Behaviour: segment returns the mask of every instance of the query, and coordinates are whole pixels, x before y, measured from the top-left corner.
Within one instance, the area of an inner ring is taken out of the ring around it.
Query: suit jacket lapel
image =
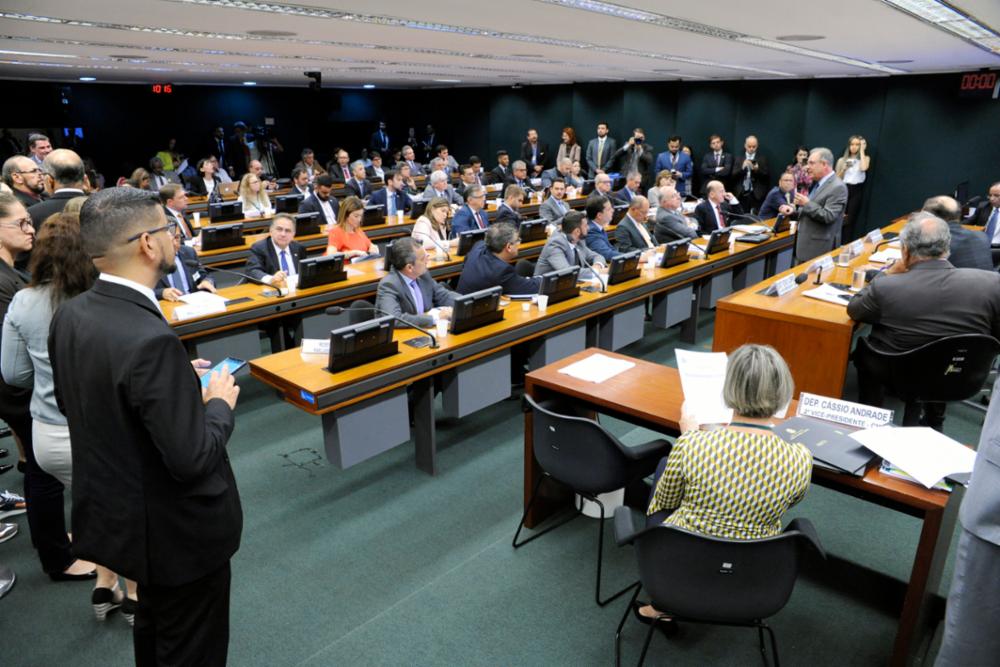
[[[395,270],[394,275],[395,275],[401,300],[405,300],[409,305],[409,312],[416,313],[416,305],[406,279],[402,274]]]

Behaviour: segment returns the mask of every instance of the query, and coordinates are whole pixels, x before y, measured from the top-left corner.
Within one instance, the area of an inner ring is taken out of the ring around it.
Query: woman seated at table
[[[325,254],[343,253],[347,259],[369,255],[378,255],[378,248],[370,240],[361,228],[364,211],[364,202],[356,196],[348,196],[340,205],[337,218],[337,223],[330,228],[328,236],[328,245]]]
[[[651,205],[658,205],[660,189],[663,188],[676,186],[676,182],[670,170],[663,169],[656,176],[655,185],[648,190],[647,197]]]
[[[735,540],[753,540],[777,535],[782,531],[781,518],[785,511],[803,499],[811,480],[812,456],[805,446],[786,442],[773,432],[773,415],[786,407],[792,398],[793,381],[786,363],[773,347],[746,343],[729,355],[722,400],[735,411],[731,423],[719,428],[701,429],[685,401],[680,422],[681,433],[670,453],[660,464],[647,512],[647,523],[662,523],[719,538]],[[640,614],[649,619],[661,614],[648,605],[640,609]]]
[[[215,165],[211,158],[203,158],[197,162],[197,175],[191,179],[188,188],[193,195],[206,196],[211,196],[216,190],[221,183],[220,178],[215,175]]]
[[[242,177],[238,189],[238,199],[242,204],[242,211],[245,217],[268,217],[273,215],[273,209],[259,177],[252,173],[247,173]]]
[[[440,197],[434,197],[429,201],[424,213],[414,224],[411,234],[413,238],[422,244],[425,250],[433,255],[437,253],[438,248],[447,248],[449,244],[448,216],[450,211],[450,205],[447,199]]]

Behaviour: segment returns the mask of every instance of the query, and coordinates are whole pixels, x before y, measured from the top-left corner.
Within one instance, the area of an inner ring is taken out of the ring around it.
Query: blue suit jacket
[[[467,294],[490,287],[501,286],[504,294],[532,294],[537,293],[540,283],[540,278],[526,278],[518,275],[512,265],[504,261],[488,250],[484,243],[477,243],[466,257],[456,291],[462,294]]]
[[[760,208],[759,215],[762,219],[768,219],[777,216],[779,207],[784,204],[788,203],[785,197],[785,193],[781,192],[780,187],[776,186],[770,190]],[[794,200],[794,190],[791,194]]]
[[[387,199],[388,191],[385,187],[373,192],[369,200],[369,205],[381,205],[384,207],[385,215],[388,215]],[[396,210],[410,211],[412,204],[412,199],[405,193],[397,191],[395,194]]]
[[[607,260],[610,260],[614,255],[619,254],[611,244],[608,236],[605,230],[592,221],[588,221],[588,232],[585,238],[587,247],[601,255]]]
[[[675,167],[671,167],[671,155],[669,151],[662,152],[657,157],[654,168],[654,173],[657,174],[663,170],[675,170],[681,173],[682,177],[676,180],[676,188],[679,193],[684,194],[688,193],[690,189],[689,185],[693,172],[693,162],[690,156],[682,150],[678,151],[677,163]]]
[[[453,237],[457,237],[461,232],[475,230],[480,228],[473,216],[472,212],[468,205],[461,206],[453,217],[452,223]],[[480,217],[486,227],[490,224],[485,210],[479,210]]]

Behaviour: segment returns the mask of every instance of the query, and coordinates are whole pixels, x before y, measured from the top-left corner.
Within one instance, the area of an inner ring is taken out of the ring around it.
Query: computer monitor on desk
[[[546,229],[547,221],[544,219],[539,219],[535,220],[526,220],[521,222],[519,226],[519,236],[522,243],[546,239]]]
[[[502,320],[504,313],[499,307],[499,302],[502,291],[502,287],[496,286],[457,297],[454,301],[450,326],[450,333],[458,334]]]
[[[578,296],[581,290],[577,284],[580,271],[580,266],[573,266],[563,269],[549,272],[542,275],[538,294],[548,296],[548,304],[554,304]]]
[[[614,199],[612,200],[613,208],[612,225],[617,225],[625,216],[629,209],[629,205],[627,202],[623,202],[619,200]]]
[[[295,214],[295,238],[312,235],[320,233],[321,212],[315,211],[309,213]]]
[[[413,199],[410,214],[410,219],[417,220],[426,211],[428,200],[422,199]]]
[[[608,284],[613,285],[630,280],[638,278],[640,274],[639,264],[643,250],[635,250],[629,252],[616,255],[610,259],[608,278]]]
[[[708,240],[704,251],[706,256],[724,251],[728,251],[729,247],[731,232],[729,228],[713,230]]]
[[[220,249],[241,246],[245,245],[242,232],[243,227],[242,223],[233,223],[233,224],[209,226],[202,227],[200,235],[201,241],[201,248],[203,251]]]
[[[304,289],[346,280],[347,274],[343,267],[344,261],[344,254],[333,254],[333,255],[314,257],[301,260],[298,272],[298,278],[297,289]]]
[[[791,222],[785,214],[778,214],[773,225],[772,231],[775,235],[789,230]]]
[[[239,220],[243,218],[242,203],[238,201],[231,201],[229,202],[213,202],[209,204],[209,217],[212,222],[222,222],[234,220]]]
[[[487,229],[472,230],[464,231],[459,234],[459,242],[456,254],[463,256],[467,255],[471,250],[475,244],[484,239],[486,234]]]
[[[330,334],[330,346],[328,368],[331,372],[338,372],[398,353],[398,343],[393,340],[394,317],[387,316],[332,330]]]
[[[275,198],[275,212],[283,213],[296,214],[301,203],[304,199],[304,195],[300,193],[280,195]]]
[[[385,217],[384,213],[385,209],[385,205],[377,204],[373,205],[369,204],[365,206],[361,225],[364,227],[385,224]]]
[[[666,244],[660,264],[660,267],[665,269],[685,263],[689,261],[689,256],[688,252],[690,243],[688,239],[679,239]]]

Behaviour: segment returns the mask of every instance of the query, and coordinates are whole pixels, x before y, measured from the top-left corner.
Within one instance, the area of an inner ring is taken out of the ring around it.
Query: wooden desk
[[[723,298],[717,304],[713,350],[729,352],[748,342],[771,345],[779,351],[790,367],[795,383],[796,394],[802,391],[838,398],[842,396],[853,334],[857,324],[847,315],[846,305],[839,305],[802,296],[802,292],[815,288],[812,275],[805,283],[781,297],[765,296],[759,293],[784,276],[798,274],[810,265],[811,261]],[[864,252],[846,267],[834,267],[823,272],[822,281],[850,284],[854,268],[876,267],[881,265],[869,265],[868,258],[875,246],[866,242]],[[898,232],[904,222],[897,220],[883,230]],[[839,248],[828,254],[836,261]]]
[[[910,664],[920,647],[920,634],[927,626],[929,602],[938,586],[953,532],[961,494],[957,488],[954,494],[931,490],[882,474],[875,463],[861,479],[815,467],[813,473],[813,483],[916,517],[922,521],[921,532],[900,614],[890,665]],[[598,385],[561,374],[559,370],[597,351],[590,348],[530,373],[526,376],[525,393],[538,401],[553,398],[571,399],[575,405],[667,434],[677,434],[683,395],[677,369],[601,350],[602,354],[631,361],[637,366]],[[532,412],[526,411],[524,428],[524,503],[526,508],[541,471],[534,457]],[[534,528],[556,510],[570,501],[568,495],[560,496],[550,491],[548,495],[536,501],[524,525]]]

